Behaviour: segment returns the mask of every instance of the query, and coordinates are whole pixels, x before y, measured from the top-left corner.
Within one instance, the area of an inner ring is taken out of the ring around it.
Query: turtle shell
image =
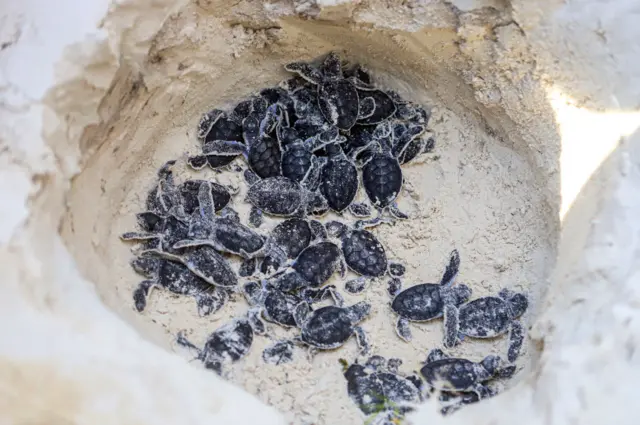
[[[347,266],[355,272],[361,275],[369,277],[378,277],[384,275],[387,269],[387,259],[385,249],[375,236],[370,232],[366,230],[353,230],[342,242],[342,248]]]
[[[185,213],[190,215],[199,207],[198,196],[198,192],[201,184],[205,182],[204,180],[188,180],[179,185],[179,190],[182,196]],[[226,187],[214,182],[209,182],[211,186],[211,193],[213,198],[214,206],[216,212],[220,211],[227,206],[231,199],[231,195]]]
[[[282,169],[282,175],[291,179],[299,183],[302,182],[307,175],[312,164],[312,159],[313,153],[305,146],[300,144],[291,146],[283,152],[281,165]]]
[[[388,408],[392,408],[398,404],[419,402],[420,397],[418,388],[409,380],[399,375],[388,372],[377,372],[362,376],[355,375],[348,383],[348,394],[365,414],[372,414]]]
[[[459,314],[459,331],[465,335],[476,338],[491,338],[507,332],[511,320],[511,316],[509,308],[506,302],[500,298],[496,297],[484,297],[472,301],[460,307]]]
[[[318,86],[318,105],[325,119],[331,124],[343,130],[348,130],[355,124],[358,117],[359,109],[359,97],[355,86],[350,81],[343,79],[337,80],[327,81]]]
[[[451,391],[467,391],[478,382],[478,376],[476,370],[476,364],[470,360],[455,358],[445,358],[427,364],[421,368],[420,372],[430,386],[438,390]]]
[[[358,93],[360,98],[371,97],[375,100],[375,108],[372,115],[358,121],[359,124],[368,125],[377,124],[393,116],[396,112],[396,105],[388,94],[381,90],[374,90],[360,91],[359,89]]]
[[[344,156],[336,156],[329,159],[322,169],[320,181],[320,191],[326,199],[330,208],[337,212],[342,212],[352,203],[357,193],[358,187],[358,172],[356,166]]]
[[[182,260],[189,270],[209,283],[222,287],[233,287],[237,285],[237,276],[226,260],[213,248],[205,245],[189,249],[182,257]]]
[[[303,250],[309,246],[312,238],[312,233],[308,222],[298,218],[291,218],[279,223],[272,231],[270,236],[273,243],[283,250],[287,257],[291,259],[298,257]]]
[[[229,141],[236,141],[243,142],[242,130],[242,126],[229,119],[221,116],[213,125],[203,141],[205,143],[218,140]]]
[[[211,289],[211,285],[206,282],[195,275],[184,265],[173,261],[161,260],[158,269],[156,283],[160,286],[176,294],[184,295],[193,294],[206,291]]]
[[[298,297],[275,290],[268,293],[264,300],[264,307],[266,314],[268,320],[287,327],[295,327],[296,323],[292,313],[295,308],[302,300]]]
[[[242,358],[248,353],[253,341],[253,331],[249,322],[247,319],[237,319],[223,326],[211,334],[204,346],[203,351],[221,359],[228,359],[232,361],[236,361]]]
[[[301,337],[304,342],[312,346],[323,349],[331,349],[340,347],[350,338],[353,333],[353,327],[346,310],[335,306],[326,306],[312,312],[302,327]]]
[[[264,246],[264,238],[259,234],[242,224],[230,218],[218,218],[215,222],[214,233],[213,238],[230,252],[235,253],[239,253],[243,251],[249,254],[259,251]]]
[[[296,272],[307,281],[311,287],[318,287],[324,284],[331,276],[335,270],[335,265],[340,257],[340,248],[332,242],[320,242],[307,248],[302,251],[292,267]]]
[[[432,284],[420,284],[408,288],[397,295],[393,300],[391,306],[392,310],[402,317],[412,321],[427,321],[443,316],[444,302],[441,296],[441,289],[440,285]]]
[[[378,208],[384,208],[390,205],[397,197],[402,187],[403,182],[402,171],[398,160],[388,155],[377,153],[372,155],[371,159],[365,164],[362,170],[362,175],[363,185],[368,196],[373,205]]]
[[[259,209],[268,214],[279,216],[291,216],[301,207],[303,198],[302,195],[302,190],[298,183],[288,178],[279,176],[264,179],[254,184],[248,189],[247,196],[250,203]]]
[[[248,162],[252,170],[260,177],[264,179],[266,178],[278,176],[281,174],[281,161],[282,155],[278,140],[277,139],[267,135],[262,135],[255,143],[251,144],[248,155]]]

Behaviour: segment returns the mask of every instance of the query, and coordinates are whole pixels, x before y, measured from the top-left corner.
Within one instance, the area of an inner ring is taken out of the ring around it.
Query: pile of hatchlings
[[[201,317],[215,313],[239,291],[250,305],[248,312],[215,330],[200,349],[179,333],[175,341],[196,351],[204,365],[224,377],[227,365],[241,360],[250,350],[255,335],[265,335],[265,321],[297,331],[294,339],[276,341],[262,352],[263,361],[275,365],[306,359],[293,354],[301,345],[319,356],[323,350],[337,350],[353,336],[360,349],[358,359],[341,361],[349,397],[376,423],[396,423],[424,399],[437,395],[443,415],[498,393],[490,381],[511,377],[524,339],[523,329],[517,319],[528,307],[526,296],[503,289],[497,295],[473,299],[470,287],[455,283],[461,261],[456,250],[451,253],[439,283],[419,283],[402,290],[403,263],[388,260],[383,244],[367,228],[409,219],[395,204],[403,185],[402,165],[434,149],[434,140],[425,133],[430,114],[423,107],[401,98],[397,93],[373,86],[368,71],[358,66],[347,67],[333,51],[318,66],[297,61],[284,67],[296,76],[241,102],[230,111],[212,110],[203,116],[196,131],[203,151],[187,160],[188,166],[197,171],[207,167],[241,172],[248,187],[245,200],[252,207],[246,225],[229,205],[236,191],[212,180],[187,180],[177,185],[172,171],[175,161],[166,162],[158,172],[158,181],[147,196],[145,211],[136,215],[139,231],[122,234],[122,239],[138,243],[131,265],[136,272],[148,278],[139,284],[132,295],[136,310],[143,312],[150,290],[155,287],[194,298]],[[494,338],[508,333],[509,345],[506,360],[491,354],[479,362],[450,357],[437,347],[430,351],[419,373],[407,377],[398,372],[402,359],[387,359],[370,353],[369,338],[359,325],[371,315],[371,305],[363,301],[346,306],[337,286],[326,284],[336,274],[344,278],[348,269],[359,277],[344,282],[343,290],[358,295],[372,285],[387,283],[391,310],[397,317],[396,332],[403,344],[412,341],[410,323],[444,318],[444,348],[454,347],[465,338]],[[264,214],[282,220],[269,231],[260,231]],[[361,185],[369,202],[355,202]],[[329,210],[342,220],[320,220]]]

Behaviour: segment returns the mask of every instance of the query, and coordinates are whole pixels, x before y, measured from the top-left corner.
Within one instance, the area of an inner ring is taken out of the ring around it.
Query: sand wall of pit
[[[632,422],[637,416],[632,398],[639,360],[634,347],[639,333],[635,284],[638,252],[637,205],[633,195],[640,186],[638,137],[626,137],[614,119],[606,135],[618,135],[614,149],[603,156],[574,202],[563,191],[563,176],[579,169],[586,151],[603,152],[601,137],[581,138],[581,149],[568,150],[571,125],[560,104],[591,113],[633,115],[640,90],[636,19],[640,17],[630,1],[560,3],[543,6],[514,1],[397,2],[243,2],[232,6],[224,2],[148,2],[141,0],[116,4],[96,3],[79,6],[66,1],[55,7],[16,2],[4,11],[0,58],[4,86],[0,120],[2,143],[2,212],[0,261],[5,272],[0,300],[3,322],[0,348],[1,416],[12,423],[50,422],[57,423],[285,423],[282,415],[237,387],[197,369],[170,351],[163,335],[136,316],[109,287],[108,241],[125,229],[113,227],[114,216],[129,213],[119,208],[129,184],[149,177],[167,152],[180,153],[176,147],[155,148],[156,142],[174,128],[193,126],[214,99],[222,105],[282,79],[280,64],[295,58],[309,59],[334,48],[392,78],[387,83],[415,95],[436,99],[519,155],[532,171],[531,187],[540,193],[552,258],[540,262],[549,280],[535,284],[539,299],[530,336],[530,370],[518,385],[499,397],[460,412],[450,420],[462,423],[570,423]],[[410,418],[415,423],[440,422],[433,405],[426,404]]]

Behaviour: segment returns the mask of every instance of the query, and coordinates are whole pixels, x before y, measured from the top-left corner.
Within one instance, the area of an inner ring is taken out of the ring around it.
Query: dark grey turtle
[[[324,285],[336,271],[340,271],[340,275],[344,276],[345,270],[341,253],[341,249],[334,243],[327,241],[320,241],[304,249],[291,265],[289,270],[274,278],[274,285],[279,289],[285,292],[291,292],[305,287],[318,288]]]
[[[236,191],[226,186],[214,182],[203,180],[187,180],[178,186],[181,195],[183,200],[184,209],[186,214],[190,215],[199,208],[198,193],[202,183],[207,183],[210,190],[215,212],[218,212],[227,207],[231,200],[232,194],[236,193]]]
[[[374,125],[382,122],[392,117],[396,112],[397,108],[392,98],[385,92],[365,82],[354,76],[348,79],[353,83],[357,90],[360,99],[370,98],[373,102],[374,108],[369,114],[361,114],[358,120],[358,124],[363,125]]]
[[[232,218],[218,217],[215,213],[215,204],[212,194],[210,182],[205,181],[199,186],[198,199],[199,208],[194,213],[191,218],[188,237],[174,244],[174,249],[204,245],[212,246],[218,251],[231,253],[247,258],[255,256],[261,252],[265,243],[264,237]]]
[[[399,317],[396,327],[396,331],[400,338],[407,342],[411,341],[411,332],[409,328],[409,322],[426,322],[444,316],[445,305],[459,306],[468,300],[471,294],[471,289],[463,284],[452,286],[459,270],[460,260],[457,250],[453,250],[442,278],[439,284],[424,283],[412,286],[402,291],[399,279],[392,279],[392,287],[389,291],[393,298],[391,308]]]
[[[226,259],[210,246],[203,245],[184,249],[178,254],[173,254],[156,249],[152,249],[143,251],[142,255],[163,258],[171,261],[180,262],[186,266],[191,272],[208,283],[223,288],[233,288],[237,286],[238,278]]]
[[[303,302],[298,305],[294,311],[294,318],[302,333],[294,340],[309,346],[313,349],[328,350],[336,349],[344,344],[351,336],[355,336],[362,354],[367,354],[369,346],[365,332],[358,324],[370,315],[371,305],[363,301],[348,307],[326,306],[312,311],[307,303]]]
[[[403,177],[399,161],[392,153],[392,136],[390,124],[386,122],[377,126],[373,136],[374,140],[373,144],[377,146],[377,150],[374,150],[362,168],[362,180],[363,186],[371,203],[381,213],[388,210],[394,218],[403,219],[409,218],[398,209],[395,201],[399,194],[403,184]],[[424,131],[423,127],[415,126],[406,131],[402,137],[410,138]],[[374,219],[370,224],[376,224]]]
[[[296,323],[293,316],[293,312],[298,304],[304,300],[297,295],[285,293],[279,290],[267,281],[262,281],[261,283],[255,282],[249,282],[244,285],[243,289],[245,297],[249,303],[261,313],[265,320],[279,325],[285,327],[295,327]]]
[[[242,358],[247,355],[253,342],[255,332],[250,319],[243,317],[234,319],[230,322],[220,327],[209,336],[202,349],[199,348],[189,341],[184,336],[182,332],[178,333],[176,341],[178,344],[197,351],[198,355],[197,358],[203,362],[206,368],[214,371],[222,376],[222,369],[224,364],[238,361]]]
[[[142,312],[145,308],[150,291],[154,288],[162,288],[179,295],[185,295],[193,297],[196,301],[199,315],[206,316],[219,310],[228,300],[228,294],[226,290],[211,285],[195,275],[183,264],[158,258],[138,257],[132,261],[132,267],[138,272],[150,278],[141,282],[133,293],[134,304],[137,311]]]
[[[275,129],[285,119],[284,115],[286,113],[279,104],[268,106],[264,119],[260,120],[257,114],[252,114],[243,120],[243,134],[244,140],[248,148],[246,155],[248,164],[255,173],[261,178],[267,178],[281,175],[281,164],[282,152],[278,138],[270,135]]]
[[[236,157],[242,153],[243,141],[241,124],[232,118],[233,112],[228,118],[226,113],[220,110],[215,109],[203,115],[198,126],[197,137],[203,146],[203,153],[187,158],[187,164],[194,169],[199,170],[208,165],[213,169],[221,168],[230,164]],[[232,146],[236,147],[232,152],[227,149]]]
[[[216,109],[214,109],[202,115],[198,125],[197,132],[197,137],[199,141],[204,141],[206,137],[209,133],[216,122],[225,115],[224,111]]]
[[[497,377],[510,377],[516,369],[512,366],[502,368],[502,361],[499,356],[489,355],[480,362],[476,363],[466,359],[448,357],[440,349],[435,349],[430,352],[425,363],[420,372],[429,386],[436,390],[451,392],[475,392],[480,400],[491,395],[491,390],[483,383]]]
[[[479,298],[462,305],[446,305],[444,311],[444,319],[445,335],[444,342],[446,347],[453,347],[465,336],[484,339],[496,337],[510,332],[510,341],[507,358],[511,362],[515,362],[522,346],[525,332],[520,322],[515,320],[525,312],[528,306],[527,297],[523,294],[513,292],[507,289],[502,289],[497,297],[493,296]]]
[[[383,276],[388,271],[388,262],[385,249],[376,237],[370,232],[366,230],[357,228],[350,228],[343,223],[336,221],[329,221],[326,226],[329,235],[340,239],[342,251],[347,267],[362,277],[361,279],[349,282],[345,287],[349,293],[358,293],[353,291],[364,289],[364,278],[377,278]]]
[[[435,146],[435,140],[432,138],[426,139],[420,136],[424,133],[425,127],[421,125],[411,124],[407,124],[403,122],[395,122],[392,126],[392,145],[391,152],[394,157],[398,158],[400,164],[404,164],[414,159],[419,153],[426,152],[430,152]]]
[[[176,162],[175,160],[169,160],[159,170],[157,174],[158,178],[158,183],[148,194],[146,201],[146,210],[163,217],[171,215],[181,220],[188,220],[188,217],[184,210],[180,193],[175,184],[172,169]]]
[[[358,172],[357,168],[354,162],[347,158],[342,149],[337,143],[333,143],[326,146],[328,159],[321,172],[320,181],[320,191],[326,200],[330,209],[340,214],[351,205],[357,193],[359,185]]]
[[[296,62],[285,65],[286,70],[296,73],[306,80],[317,86],[318,106],[324,117],[328,122],[342,130],[349,130],[361,115],[360,106],[361,101],[355,86],[352,82],[343,77],[340,57],[334,52],[330,52],[325,58],[319,70],[304,62]],[[369,99],[364,107],[373,111],[372,105],[373,100]]]
[[[313,230],[309,221],[298,218],[291,218],[281,222],[272,229],[267,239],[267,249],[268,253],[263,261],[263,266],[260,271],[265,274],[270,274],[276,271],[288,260],[292,260],[298,257],[302,251],[310,245],[311,241],[315,238]]]
[[[306,181],[313,167],[318,167],[318,158],[312,154],[327,144],[339,139],[339,133],[336,127],[331,128],[305,140],[299,139],[286,145],[283,151],[282,158],[282,175],[302,184]]]
[[[227,117],[226,113],[222,112],[216,110],[217,117],[204,137],[199,138],[203,144],[203,145],[211,142],[222,141],[232,141],[241,142],[243,141],[242,134],[242,126]],[[200,130],[203,128],[203,122],[207,122],[207,119],[210,113],[203,116],[198,128],[198,137],[202,134]]]
[[[413,139],[399,155],[398,158],[401,165],[409,163],[419,156],[418,155],[430,153],[434,150],[435,146],[435,139],[432,137],[417,137]]]
[[[344,369],[344,375],[347,381],[347,390],[350,398],[360,409],[366,415],[374,414],[387,410],[402,410],[401,414],[406,413],[422,401],[422,380],[416,375],[406,377],[399,374],[397,369],[402,362],[400,359],[391,359],[387,361],[380,356],[371,356],[364,365],[356,363],[349,365],[346,361],[342,362]]]
[[[150,212],[146,212],[137,214],[137,220],[140,227],[146,231],[140,232],[126,232],[120,236],[122,240],[129,241],[143,242],[142,250],[151,249],[156,249],[163,250],[169,253],[174,253],[178,252],[172,247],[175,243],[187,237],[189,229],[188,224],[172,215],[166,217],[162,217]]]
[[[276,342],[265,349],[262,354],[263,361],[266,363],[277,365],[285,364],[291,362],[293,359],[294,343],[289,340],[282,340]]]
[[[247,193],[247,199],[250,204],[257,209],[269,215],[285,217],[300,216],[304,216],[309,212],[326,209],[326,200],[318,193],[311,192],[304,188],[296,182],[288,178],[282,176],[278,176],[256,181],[252,179],[246,179],[250,186]],[[249,174],[245,172],[245,177]]]

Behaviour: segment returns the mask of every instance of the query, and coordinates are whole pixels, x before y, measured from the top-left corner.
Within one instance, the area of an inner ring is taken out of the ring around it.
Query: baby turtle
[[[162,288],[179,295],[185,295],[193,297],[196,301],[199,316],[206,316],[219,310],[228,300],[228,294],[226,290],[214,287],[195,275],[183,264],[158,258],[140,257],[132,261],[133,269],[151,278],[141,282],[133,293],[134,304],[137,311],[141,312],[145,309],[148,296],[153,288]]]
[[[341,240],[341,246],[347,267],[362,277],[348,282],[345,286],[346,290],[351,293],[356,293],[363,289],[365,285],[365,278],[375,278],[383,276],[387,272],[388,264],[386,253],[384,247],[372,233],[363,229],[352,229],[343,223],[336,221],[331,221],[326,224],[328,234]]]
[[[180,241],[174,245],[174,249],[204,245],[212,246],[218,251],[231,253],[247,258],[253,257],[263,249],[265,241],[262,236],[241,223],[234,217],[218,217],[215,213],[215,204],[212,194],[210,182],[205,181],[199,186],[198,199],[199,208],[191,217],[188,239]]]
[[[254,208],[270,215],[284,217],[291,217],[295,215],[306,216],[307,212],[312,212],[316,210],[323,210],[327,208],[326,200],[319,194],[308,191],[296,182],[288,178],[281,176],[268,178],[261,180],[255,179],[251,173],[245,172],[245,177],[250,185],[247,194],[247,200]]]
[[[373,206],[381,212],[388,210],[393,217],[399,219],[407,219],[406,215],[398,209],[395,201],[401,190],[403,183],[403,179],[401,167],[397,157],[392,154],[391,128],[388,122],[378,124],[373,135],[374,141],[372,145],[376,146],[362,168],[362,182],[368,197]],[[423,132],[424,128],[416,126],[407,131],[404,137],[408,138],[417,133]]]
[[[300,296],[280,291],[270,281],[264,280],[260,283],[256,282],[249,282],[244,285],[243,289],[245,297],[250,304],[255,307],[251,310],[256,312],[258,319],[260,315],[266,320],[284,327],[292,327],[296,326],[293,313],[297,305],[304,301],[310,304],[316,301],[320,301],[330,295],[336,304],[342,307],[343,299],[335,290],[335,286],[326,286],[318,290],[307,288],[301,292]]]
[[[413,406],[419,404],[422,400],[421,388],[423,383],[418,376],[414,375],[407,377],[398,374],[398,367],[403,362],[399,359],[392,359],[386,360],[380,356],[371,356],[364,365],[356,363],[349,365],[343,361],[344,375],[347,381],[347,388],[349,396],[365,415],[369,415],[388,410],[401,410],[403,414],[411,410]]]
[[[210,189],[210,195],[212,199],[215,212],[218,212],[225,208],[230,203],[232,194],[236,192],[227,187],[214,182],[203,180],[188,180],[179,185],[178,189],[182,197],[185,213],[190,215],[199,208],[198,194],[200,187],[203,183],[206,183]]]
[[[314,154],[317,150],[322,149],[325,145],[338,139],[339,133],[337,128],[333,127],[305,140],[298,139],[289,144],[285,145],[282,155],[281,167],[282,169],[282,175],[302,184],[308,179],[313,167],[319,167],[318,159]]]
[[[285,119],[283,115],[285,113],[279,104],[269,106],[266,115],[261,121],[254,113],[243,120],[243,136],[248,149],[246,154],[248,163],[252,170],[261,178],[267,178],[281,175],[281,162],[282,152],[278,139],[269,135]]]
[[[337,213],[341,213],[351,205],[357,193],[359,184],[358,179],[358,171],[355,164],[351,160],[347,158],[339,144],[333,143],[326,146],[328,159],[321,172],[320,181],[320,190],[322,194],[327,201],[329,208]]]
[[[166,217],[162,217],[152,212],[137,213],[137,220],[139,227],[146,231],[140,232],[127,232],[121,235],[121,239],[127,241],[132,241],[143,242],[143,250],[150,249],[158,249],[163,250],[169,253],[175,253],[173,246],[176,242],[187,237],[189,229],[188,224],[172,215]]]
[[[481,400],[491,395],[491,390],[483,383],[496,377],[505,378],[510,377],[516,369],[512,366],[501,368],[502,362],[500,357],[492,355],[487,356],[481,362],[476,363],[466,359],[448,357],[440,349],[434,349],[429,354],[425,363],[420,372],[425,379],[428,385],[436,390],[451,392],[475,392]]]
[[[291,218],[281,222],[272,229],[267,240],[267,249],[268,253],[263,260],[261,271],[264,274],[270,274],[276,271],[288,260],[292,260],[298,257],[303,250],[308,247],[313,239],[316,238],[315,232],[311,225],[312,222],[298,218]]]
[[[321,241],[305,248],[290,266],[290,270],[281,274],[274,279],[274,285],[283,292],[291,292],[305,287],[318,288],[325,284],[336,271],[340,271],[340,275],[344,276],[345,271],[340,248],[334,243],[327,241]]]
[[[214,109],[203,115],[198,126],[197,139],[203,144],[203,154],[192,156],[187,159],[187,164],[194,169],[199,170],[208,164],[213,169],[221,168],[231,163],[242,151],[231,152],[227,151],[217,152],[219,149],[219,145],[224,145],[224,142],[233,142],[229,145],[242,146],[242,128],[240,123],[233,119],[233,112],[228,118],[225,112],[217,109]]]
[[[393,100],[388,94],[355,76],[348,79],[353,83],[357,90],[360,99],[370,98],[373,100],[374,110],[367,114],[361,114],[362,116],[358,119],[357,123],[361,125],[374,125],[382,122],[392,117],[396,112],[397,108]]]
[[[484,297],[474,300],[462,305],[446,305],[444,311],[444,319],[445,337],[444,342],[446,347],[454,347],[465,336],[476,338],[493,338],[510,331],[510,339],[507,360],[514,363],[518,356],[524,340],[524,330],[520,322],[515,320],[525,312],[528,306],[527,297],[523,294],[513,292],[507,289],[502,289],[497,296]]]
[[[143,251],[142,255],[166,259],[172,261],[182,263],[194,274],[210,284],[222,288],[233,288],[237,286],[238,280],[237,276],[225,258],[218,253],[215,249],[209,246],[203,245],[204,246],[190,247],[185,249],[179,254],[173,254],[157,249],[152,249]]]
[[[235,362],[247,355],[253,342],[255,329],[254,331],[251,322],[248,318],[243,317],[235,319],[219,328],[209,336],[202,349],[199,348],[189,341],[188,341],[181,331],[177,336],[176,341],[178,344],[197,351],[198,353],[197,359],[202,361],[207,369],[211,369],[221,376],[222,368],[225,363]]]
[[[371,305],[363,301],[348,307],[326,306],[312,311],[307,303],[303,302],[298,305],[294,311],[294,318],[297,325],[301,330],[301,334],[295,341],[309,346],[313,349],[328,350],[335,349],[343,345],[354,334],[362,353],[368,352],[369,346],[365,332],[358,324],[370,315]]]
[[[152,212],[162,217],[173,216],[180,220],[187,220],[188,217],[184,210],[182,202],[183,201],[179,191],[175,184],[172,168],[176,162],[175,160],[169,160],[157,171],[158,181],[156,186],[148,193],[146,201],[146,207],[147,211]]]
[[[396,327],[396,331],[400,338],[407,342],[411,341],[411,333],[408,322],[426,322],[443,316],[446,305],[458,306],[467,301],[471,294],[471,289],[463,284],[452,286],[459,270],[460,260],[457,250],[453,250],[450,256],[450,260],[439,284],[425,283],[412,286],[401,292],[399,279],[392,279],[392,285],[390,285],[389,292],[392,297],[391,308],[399,317]]]

